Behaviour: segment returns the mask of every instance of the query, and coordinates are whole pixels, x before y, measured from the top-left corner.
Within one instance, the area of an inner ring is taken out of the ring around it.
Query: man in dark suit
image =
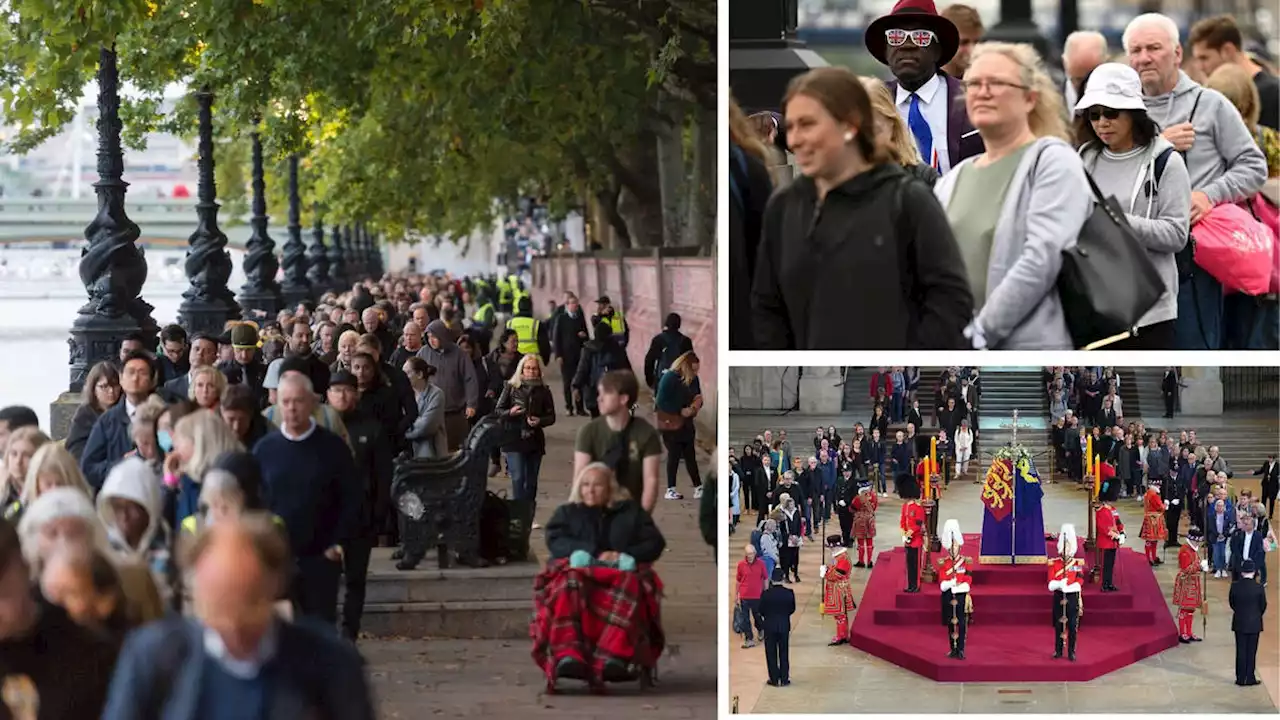
[[[1256,656],[1260,634],[1263,630],[1263,619],[1267,606],[1265,588],[1255,580],[1256,565],[1253,560],[1245,560],[1240,565],[1240,578],[1233,581],[1229,591],[1229,605],[1233,611],[1232,630],[1235,636],[1236,670],[1236,685],[1247,686],[1260,684],[1255,674]]]
[[[794,591],[782,585],[785,576],[781,567],[773,570],[770,587],[762,593],[759,603],[759,612],[763,619],[762,631],[764,638],[767,666],[769,677],[768,684],[774,686],[790,686],[789,671],[789,645],[790,619],[796,610]]]
[[[1263,544],[1265,533],[1256,531],[1256,519],[1250,515],[1245,515],[1240,521],[1242,525],[1239,531],[1231,538],[1230,545],[1232,580],[1239,580],[1243,575],[1243,567],[1245,562],[1253,561],[1255,568],[1266,560]]]
[[[1261,488],[1260,501],[1266,505],[1268,518],[1274,517],[1274,508],[1277,495],[1280,490],[1280,464],[1276,460],[1276,452],[1271,452],[1258,470],[1253,473],[1254,476],[1261,476]]]
[[[122,394],[118,402],[99,416],[91,430],[81,457],[80,466],[86,480],[95,491],[100,490],[110,469],[134,448],[131,432],[131,424],[137,410],[153,392],[156,375],[156,360],[147,350],[134,350],[125,357],[120,374]]]
[[[353,645],[338,638],[332,629],[305,619],[285,623],[272,609],[286,587],[292,563],[285,536],[268,517],[258,515],[212,526],[195,542],[192,564],[195,617],[171,616],[132,633],[122,648],[102,718],[106,720],[132,720],[136,718],[257,718],[267,720],[318,717],[371,720],[375,717],[365,669]]]
[[[1168,367],[1162,380],[1161,389],[1165,410],[1164,418],[1173,418],[1179,385],[1178,375],[1174,367]]]
[[[890,14],[876,19],[865,30],[865,45],[875,58],[889,67],[894,79],[886,84],[895,98],[895,104],[918,148],[925,164],[944,174],[963,160],[985,152],[983,141],[969,121],[962,102],[963,88],[961,81],[940,71],[955,56],[960,44],[959,32],[952,21],[938,15],[934,0],[898,0]]]
[[[218,345],[215,338],[204,333],[194,333],[191,338],[188,360],[188,372],[170,380],[163,385],[163,390],[169,402],[179,399],[189,399],[190,372],[200,367],[214,365],[218,358]]]

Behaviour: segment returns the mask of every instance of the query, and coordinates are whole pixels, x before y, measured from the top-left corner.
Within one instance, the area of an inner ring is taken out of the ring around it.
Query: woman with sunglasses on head
[[[787,140],[802,176],[774,194],[767,207],[752,293],[753,326],[758,349],[948,349],[964,346],[961,330],[972,314],[972,297],[964,277],[960,256],[944,213],[925,185],[893,163],[880,135],[868,92],[858,77],[845,68],[818,68],[792,79],[784,100]],[[848,322],[850,309],[876,309],[860,322]]]
[[[976,46],[964,80],[966,110],[985,145],[985,153],[965,160],[939,180],[934,191],[946,211],[963,257],[961,268],[967,275],[978,312],[964,332],[974,349],[1070,349],[1074,348],[1056,286],[1064,249],[1074,245],[1094,203],[1080,160],[1069,143],[1061,96],[1033,47],[1024,44],[984,43]]]
[[[1175,255],[1187,242],[1190,208],[1190,181],[1185,162],[1169,141],[1165,140],[1145,109],[1139,75],[1130,66],[1118,63],[1105,63],[1094,70],[1087,80],[1083,96],[1076,106],[1075,132],[1083,163],[1104,196],[1116,198],[1136,239],[1144,247],[1166,285],[1157,304],[1139,320],[1137,336],[1109,345],[1109,349],[1174,349],[1177,312],[1178,278]]]

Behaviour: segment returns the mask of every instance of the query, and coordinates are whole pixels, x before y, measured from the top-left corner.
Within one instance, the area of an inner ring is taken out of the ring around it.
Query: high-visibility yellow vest
[[[473,322],[483,325],[488,325],[492,320],[494,309],[492,303],[486,303],[479,307],[473,315]]]
[[[626,329],[626,325],[621,311],[615,308],[612,316],[608,318],[608,324],[610,325],[613,335],[619,337],[625,333]]]
[[[518,351],[524,354],[537,353],[539,349],[537,339],[539,327],[539,322],[531,317],[519,316],[508,320],[507,328],[515,331],[518,339]]]
[[[510,304],[512,299],[512,289],[509,283],[505,280],[501,280],[497,283],[499,290],[499,303],[503,305]]]

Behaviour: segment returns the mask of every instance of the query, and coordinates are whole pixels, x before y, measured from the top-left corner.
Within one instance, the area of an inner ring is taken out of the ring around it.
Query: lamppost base
[[[178,316],[180,324],[190,333],[205,333],[215,337],[221,335],[228,321],[241,319],[241,309],[233,302],[229,303],[224,301],[200,301],[185,300],[180,306]]]
[[[283,303],[282,309],[295,309],[300,302],[312,299],[314,294],[311,287],[303,286],[286,286],[282,287],[281,295]]]
[[[273,319],[282,307],[281,293],[273,293],[267,290],[249,290],[242,288],[241,293],[237,299],[244,317],[254,321],[261,325],[261,318]]]
[[[96,363],[118,357],[119,346],[126,336],[140,330],[137,319],[127,313],[116,317],[93,314],[80,314],[73,323],[70,332],[70,392],[80,392],[89,371]]]

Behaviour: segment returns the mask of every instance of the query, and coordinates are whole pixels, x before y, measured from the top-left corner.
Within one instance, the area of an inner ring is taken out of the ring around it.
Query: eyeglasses
[[[1109,120],[1115,120],[1119,118],[1121,111],[1116,109],[1095,107],[1088,110],[1088,116],[1091,121],[1096,122],[1104,117]]]
[[[971,91],[978,90],[985,87],[989,91],[993,93],[999,92],[1007,89],[1014,88],[1022,90],[1030,89],[1025,85],[997,79],[993,79],[977,78],[979,79],[965,80],[960,83],[966,92]]]
[[[899,47],[905,44],[908,37],[914,45],[921,48],[928,47],[937,37],[933,31],[925,29],[916,29],[912,30],[896,29],[891,28],[885,31],[886,40],[889,46],[894,47]]]

